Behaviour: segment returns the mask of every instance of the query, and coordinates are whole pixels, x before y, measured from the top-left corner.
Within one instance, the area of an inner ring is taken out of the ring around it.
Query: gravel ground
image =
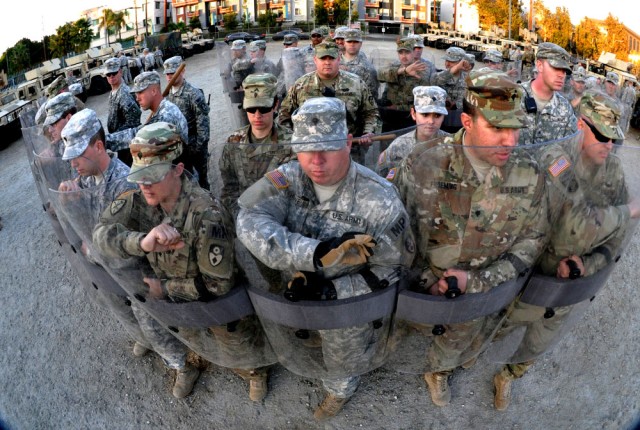
[[[271,374],[269,395],[260,404],[249,401],[245,383],[225,369],[212,366],[201,375],[192,395],[179,401],[169,394],[173,376],[154,353],[138,359],[131,354],[132,344],[116,321],[92,300],[93,293],[83,287],[64,256],[42,207],[31,175],[23,143],[21,139],[0,152],[0,181],[2,193],[0,212],[4,225],[0,255],[0,428],[21,429],[155,428],[178,429],[291,429],[306,428],[430,429],[501,428],[524,429],[628,429],[640,416],[640,346],[636,336],[640,326],[639,299],[634,293],[638,272],[634,263],[640,255],[640,245],[636,234],[610,280],[608,288],[596,298],[583,319],[554,351],[541,358],[523,379],[514,383],[512,405],[504,413],[493,409],[492,378],[499,366],[483,356],[472,369],[457,372],[452,380],[452,403],[441,409],[432,404],[422,378],[382,369],[363,376],[360,388],[338,417],[323,424],[314,423],[311,412],[322,399],[322,389],[317,380],[306,380],[276,365]],[[222,100],[215,49],[188,59],[187,79],[212,95],[211,111],[213,167],[217,162],[220,144],[231,130],[228,112]],[[107,121],[106,95],[89,98],[87,106],[96,110],[103,121]],[[365,51],[380,47],[382,52],[394,54],[390,41],[366,41]],[[268,54],[276,60],[281,44],[269,43]],[[433,50],[438,65],[442,65],[442,52]],[[627,140],[627,144],[638,145],[637,136]]]

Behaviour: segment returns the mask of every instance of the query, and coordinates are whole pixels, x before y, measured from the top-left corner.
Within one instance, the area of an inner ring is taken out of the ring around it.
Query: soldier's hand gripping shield
[[[217,42],[216,45],[216,54],[219,66],[220,76],[222,81],[223,97],[222,101],[227,105],[227,110],[232,127],[236,129],[248,124],[246,115],[242,109],[242,104],[244,96],[244,91],[242,87],[242,81],[248,74],[252,73],[250,60],[246,56],[241,56],[238,51],[232,51],[226,43]]]
[[[623,255],[636,227],[640,192],[640,177],[637,166],[640,155],[638,148],[627,146],[615,146],[610,142],[601,142],[585,138],[586,131],[549,148],[541,154],[541,167],[546,176],[549,205],[557,206],[547,234],[548,242],[532,276],[518,300],[510,311],[505,324],[491,349],[490,359],[504,363],[519,363],[535,359],[553,348],[580,322],[588,308],[607,284],[619,294],[625,286],[613,284],[609,279],[615,279],[617,262]]]
[[[179,178],[181,193],[173,213],[167,215],[156,202],[167,175],[177,175],[175,165],[157,163],[142,169],[135,170],[124,180],[139,183],[140,189],[121,194],[104,210],[92,236],[94,245],[107,270],[120,284],[130,297],[174,336],[206,360],[225,367],[244,369],[251,369],[275,363],[275,359],[261,328],[246,293],[242,274],[237,272],[234,263],[233,230],[229,215],[184,170]],[[145,239],[153,241],[153,249],[145,251],[142,247]],[[123,259],[133,264],[121,265]]]
[[[468,362],[484,351],[503,322],[509,307],[523,287],[542,245],[548,212],[544,197],[544,184],[535,158],[538,148],[506,146],[462,146],[460,135],[438,142],[424,142],[416,146],[401,166],[388,174],[388,178],[397,184],[405,202],[416,237],[416,259],[411,273],[399,294],[390,342],[391,354],[386,366],[402,372],[419,373],[451,370]],[[476,171],[469,160],[469,156],[484,165],[484,169]]]

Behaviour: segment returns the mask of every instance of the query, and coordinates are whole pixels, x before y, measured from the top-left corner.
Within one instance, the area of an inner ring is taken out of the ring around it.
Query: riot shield
[[[242,109],[242,104],[244,96],[244,92],[242,88],[242,80],[251,73],[251,68],[247,68],[250,64],[248,57],[235,58],[237,54],[233,54],[228,45],[224,43],[216,43],[216,54],[222,82],[223,94],[223,100],[227,107],[226,111],[228,112],[233,129],[237,129],[249,124],[246,115]]]
[[[296,47],[291,48],[283,49],[281,56],[282,72],[282,78],[286,93],[291,88],[300,77],[307,73],[306,68],[309,67],[311,72],[316,69],[311,56],[311,62],[306,58],[305,54]]]
[[[521,363],[534,360],[554,347],[579,322],[590,305],[607,283],[635,230],[637,220],[629,217],[628,206],[640,197],[640,175],[636,166],[640,156],[638,148],[627,146],[616,146],[614,152],[610,143],[594,143],[590,145],[583,141],[583,134],[579,133],[578,138],[543,154],[541,164],[547,173],[547,183],[550,202],[561,206],[549,231],[549,241],[532,276],[519,299],[514,305],[491,350],[490,359],[503,363]],[[582,265],[566,259],[574,255]]]
[[[451,144],[428,141],[415,146],[401,167],[386,176],[398,186],[416,233],[416,256],[411,275],[406,278],[406,287],[399,293],[390,345],[392,351],[386,366],[401,372],[414,373],[449,371],[472,360],[485,350],[504,320],[508,309],[523,287],[542,246],[550,212],[544,199],[544,178],[540,175],[536,157],[543,148],[504,146],[495,147],[462,145],[462,132],[448,140]],[[488,168],[476,171],[469,160],[470,156],[483,161]]]
[[[233,255],[233,242],[223,245],[216,245],[207,250],[200,250],[199,233],[202,226],[196,225],[191,210],[202,210],[194,206],[188,213],[174,214],[169,219],[157,205],[149,206],[142,191],[136,190],[116,198],[104,211],[97,226],[92,232],[92,238],[95,256],[127,293],[130,299],[150,315],[169,333],[202,357],[218,365],[231,368],[251,369],[275,363],[275,359],[251,306],[240,274],[235,277],[235,284],[228,290],[214,295],[202,292],[206,287],[199,269],[199,261],[205,257],[212,266],[217,265],[224,255]],[[185,247],[171,251],[145,253],[118,246],[118,239],[112,240],[113,236],[124,232],[124,236],[145,236],[154,226],[170,221],[181,234]],[[185,200],[192,195],[206,195],[191,178],[183,175],[181,182]],[[224,239],[228,230],[214,229],[208,233]],[[165,284],[166,293],[159,293],[151,287]],[[127,218],[120,218],[119,210],[130,211]],[[118,181],[128,181],[124,178]]]

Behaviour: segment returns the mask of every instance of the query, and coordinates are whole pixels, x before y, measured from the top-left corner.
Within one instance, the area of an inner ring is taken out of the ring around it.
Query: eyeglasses
[[[258,111],[262,114],[266,114],[272,111],[273,107],[250,107],[245,109],[245,111],[249,113],[254,114]]]
[[[320,38],[323,36],[320,34],[312,34],[311,37],[314,38]]]
[[[110,73],[106,73],[107,78],[108,77],[112,77],[118,74],[120,72],[108,72]]]
[[[583,119],[583,121],[589,128],[598,142],[603,143],[607,143],[609,142],[613,139],[606,136],[605,136],[598,131],[594,125],[587,121]]]

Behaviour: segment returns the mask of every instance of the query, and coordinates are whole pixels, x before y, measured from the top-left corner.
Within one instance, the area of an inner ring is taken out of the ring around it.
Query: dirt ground
[[[136,359],[132,354],[132,343],[115,320],[91,300],[92,292],[84,289],[64,256],[41,205],[27,161],[22,139],[0,151],[0,212],[4,225],[0,240],[0,428],[21,429],[299,429],[317,428],[332,429],[630,429],[640,416],[640,346],[637,335],[640,324],[640,300],[635,290],[639,272],[634,264],[640,256],[640,246],[637,233],[611,278],[608,287],[595,299],[584,318],[555,350],[540,359],[527,375],[513,385],[513,400],[508,410],[500,413],[493,408],[492,378],[499,366],[482,356],[472,369],[456,372],[451,382],[452,404],[440,409],[432,404],[422,377],[380,369],[365,375],[356,394],[335,419],[318,425],[311,414],[324,395],[319,381],[302,378],[276,365],[271,373],[267,398],[257,404],[248,400],[246,383],[227,370],[212,365],[199,379],[192,395],[179,401],[170,394],[173,377],[155,353]],[[187,59],[187,79],[211,94],[211,151],[218,156],[221,143],[231,130],[228,112],[223,100],[215,49]],[[106,95],[89,98],[87,104],[106,122]],[[365,52],[377,48],[393,53],[391,41],[366,41]],[[268,55],[277,60],[280,44],[269,42]],[[427,49],[436,56],[438,66],[442,66],[442,52]],[[635,135],[626,144],[639,145]]]

